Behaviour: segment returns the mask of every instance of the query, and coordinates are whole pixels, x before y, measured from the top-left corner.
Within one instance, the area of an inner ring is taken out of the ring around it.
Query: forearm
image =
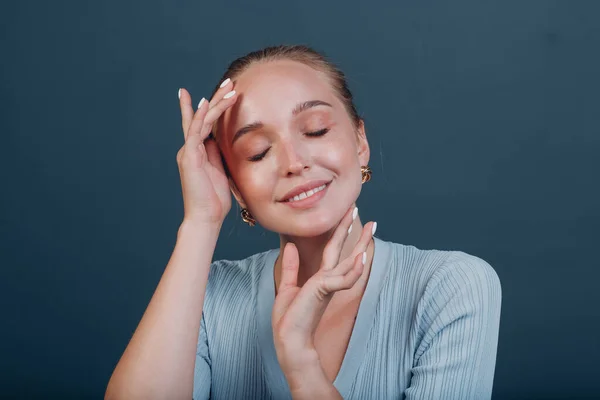
[[[114,371],[107,388],[106,398],[114,399],[125,398],[129,399],[138,398],[148,399],[153,398],[191,398],[192,394],[195,357],[207,279],[220,227],[183,222],[179,230],[175,248],[149,304],[135,332]]]

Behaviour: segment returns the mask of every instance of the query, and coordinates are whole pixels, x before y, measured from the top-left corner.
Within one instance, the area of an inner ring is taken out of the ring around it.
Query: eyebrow
[[[295,116],[302,112],[314,107],[321,106],[333,107],[332,105],[324,101],[318,100],[313,100],[300,103],[292,110],[292,115]],[[256,130],[263,128],[264,124],[260,121],[256,121],[246,125],[241,128],[237,130],[232,140],[232,144],[236,142],[243,135]]]

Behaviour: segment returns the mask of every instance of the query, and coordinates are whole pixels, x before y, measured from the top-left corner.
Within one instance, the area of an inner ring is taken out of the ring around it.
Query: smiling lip
[[[320,187],[324,186],[324,188],[318,191],[307,197],[298,200],[290,201],[283,201],[282,204],[286,205],[292,208],[299,209],[309,209],[315,206],[325,195],[328,190],[330,185],[324,182]]]
[[[319,187],[323,185],[327,185],[332,181],[326,180],[313,180],[301,185],[296,186],[296,187],[287,193],[283,196],[281,202],[286,202],[295,196],[308,191]],[[326,187],[324,190],[328,189]]]

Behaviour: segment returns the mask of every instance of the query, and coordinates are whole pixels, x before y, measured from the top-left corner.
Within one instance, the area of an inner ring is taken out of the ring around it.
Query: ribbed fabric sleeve
[[[500,282],[494,270],[485,261],[462,252],[452,252],[446,261],[434,274],[427,285],[423,296],[418,304],[415,318],[418,328],[422,333],[422,338],[416,350],[411,382],[405,393],[407,400],[417,399],[480,400],[491,398],[499,328],[501,297]]]
[[[211,364],[208,351],[208,346],[204,315],[202,315],[198,342],[196,356],[194,375],[194,386],[193,399],[210,399],[211,377]]]
[[[344,399],[437,399],[452,400],[456,399],[477,400],[491,398],[496,357],[501,303],[501,283],[494,269],[484,260],[460,251],[423,250],[375,238],[375,253],[367,287],[363,296],[349,344],[338,375],[333,383]],[[277,360],[273,342],[270,317],[274,298],[273,265],[279,251],[275,249],[236,261],[223,260],[213,262],[209,275],[198,343],[194,379],[193,399],[291,399],[288,386]]]

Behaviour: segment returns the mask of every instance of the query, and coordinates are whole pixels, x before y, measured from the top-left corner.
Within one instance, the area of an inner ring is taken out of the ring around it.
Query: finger
[[[362,253],[364,256],[360,255],[366,259],[366,252],[371,239],[372,239],[376,225],[376,222],[371,222],[364,225],[361,235],[358,241],[355,245],[350,255],[336,265],[333,269],[329,271],[330,275],[331,276],[345,275],[351,268],[356,257]]]
[[[194,115],[191,123],[187,133],[185,146],[189,148],[196,149],[204,139],[201,134],[203,125],[207,115],[209,111],[208,103],[205,98],[202,98],[198,105],[198,109]]]
[[[282,267],[281,278],[279,288],[279,293],[289,288],[297,287],[297,278],[299,266],[299,257],[298,252],[296,246],[292,243],[287,243],[284,248],[283,252],[282,263]]]
[[[333,270],[329,271],[327,276],[342,276],[348,273],[354,268],[357,256],[363,263],[366,262],[367,255],[366,250],[353,256],[352,255],[348,257],[337,265]]]
[[[296,246],[289,242],[284,248],[282,258],[282,271],[280,283],[272,310],[272,323],[277,324],[280,319],[288,312],[290,306],[296,297],[300,288],[297,287],[297,277],[299,265],[299,258]]]
[[[341,251],[344,243],[349,234],[352,224],[357,215],[358,211],[357,207],[353,207],[350,208],[342,219],[326,246],[323,252],[323,257],[321,265],[321,269],[328,270],[335,268],[339,261]]]
[[[236,102],[238,96],[235,90],[232,90],[225,94],[221,100],[220,100],[211,107],[210,108],[205,118],[200,136],[204,138],[212,131],[213,125],[224,112]]]
[[[211,108],[223,98],[227,93],[231,91],[233,87],[233,82],[228,78],[221,83],[220,87],[215,93],[211,99],[209,104],[209,108]]]
[[[323,280],[323,289],[328,293],[333,293],[337,291],[349,289],[356,283],[361,276],[364,269],[364,265],[366,261],[366,254],[364,252],[355,256],[351,263],[345,263],[351,267],[346,273],[334,276],[330,276]]]
[[[194,115],[194,111],[191,104],[191,96],[187,90],[182,87],[179,91],[179,100],[182,119],[182,126],[184,137],[186,140],[189,128]]]
[[[363,252],[367,250],[368,245],[373,236],[374,232],[376,228],[376,222],[370,222],[365,224],[362,231],[361,236],[355,246],[349,257],[354,257],[358,254]]]

